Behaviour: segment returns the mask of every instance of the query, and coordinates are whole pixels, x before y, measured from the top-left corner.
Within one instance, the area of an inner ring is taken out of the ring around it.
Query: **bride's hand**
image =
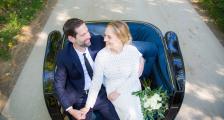
[[[108,95],[108,99],[111,101],[113,101],[117,99],[120,95],[120,92],[119,94],[116,90],[112,92]]]

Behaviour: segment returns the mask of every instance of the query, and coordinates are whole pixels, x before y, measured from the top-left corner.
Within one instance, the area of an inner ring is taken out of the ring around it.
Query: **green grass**
[[[31,22],[30,21],[34,19],[38,11],[42,9],[44,5],[44,1],[47,1],[45,0],[0,0],[0,59],[5,60],[9,60],[11,56],[10,53],[11,48],[18,43],[15,37],[19,32],[21,28],[25,25],[27,25]]]
[[[209,15],[214,19],[216,24],[219,26],[222,31],[224,31],[224,0],[199,0],[200,3],[205,10],[208,11]]]

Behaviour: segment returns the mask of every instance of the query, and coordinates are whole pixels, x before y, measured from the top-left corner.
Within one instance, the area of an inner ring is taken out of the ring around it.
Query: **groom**
[[[86,25],[84,21],[76,18],[73,18],[66,21],[63,27],[64,35],[69,41],[63,49],[58,53],[56,65],[58,66],[55,72],[55,81],[54,85],[55,91],[58,97],[58,99],[64,110],[66,110],[70,119],[71,120],[80,119],[84,119],[91,120],[91,115],[93,111],[99,111],[103,117],[103,119],[110,120],[119,120],[118,116],[111,102],[107,98],[106,92],[104,87],[102,86],[100,91],[95,105],[85,117],[85,113],[79,110],[85,106],[86,101],[91,83],[91,79],[93,75],[93,71],[92,69],[97,52],[105,46],[102,36],[91,36]]]

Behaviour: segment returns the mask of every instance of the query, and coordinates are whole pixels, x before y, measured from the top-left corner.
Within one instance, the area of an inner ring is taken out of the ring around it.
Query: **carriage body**
[[[183,59],[180,48],[177,36],[175,32],[170,31],[166,32],[164,36],[160,30],[155,26],[150,23],[138,21],[123,20],[128,24],[132,37],[132,43],[142,54],[145,60],[145,64],[143,73],[141,77],[141,81],[147,79],[152,79],[151,88],[156,88],[161,87],[168,92],[169,98],[169,107],[165,115],[165,119],[174,119],[176,116],[181,106],[184,97],[185,87],[185,71]],[[63,35],[58,31],[52,31],[48,37],[47,45],[45,55],[43,71],[43,85],[45,101],[47,107],[50,115],[52,119],[57,120],[62,120],[66,118],[64,113],[60,106],[59,102],[57,101],[55,92],[53,88],[55,66],[56,60],[56,55],[59,50],[63,48],[67,41]],[[88,28],[91,35],[104,35],[104,33],[106,26],[110,21],[90,21],[86,23]]]

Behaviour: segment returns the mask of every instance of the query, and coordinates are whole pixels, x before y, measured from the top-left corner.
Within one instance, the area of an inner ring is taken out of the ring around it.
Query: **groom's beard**
[[[83,41],[79,40],[75,41],[77,42],[75,43],[81,47],[88,47],[92,44],[91,43],[90,39],[87,39]]]

